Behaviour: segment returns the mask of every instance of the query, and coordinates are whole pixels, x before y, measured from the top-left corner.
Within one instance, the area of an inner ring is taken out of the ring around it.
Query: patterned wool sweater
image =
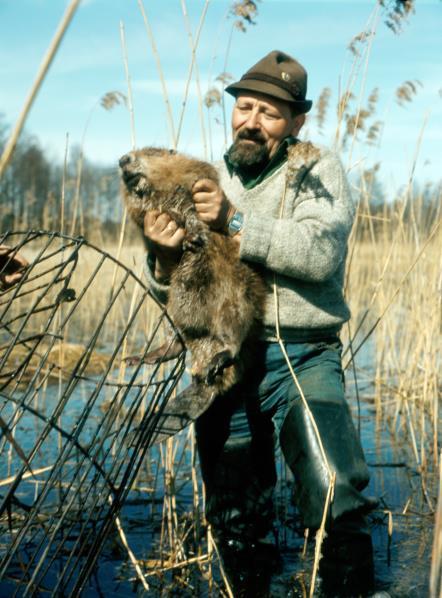
[[[288,159],[275,171],[251,189],[245,189],[237,175],[229,173],[224,161],[217,164],[221,186],[229,200],[245,215],[240,247],[240,258],[258,265],[268,285],[263,338],[269,340],[276,340],[276,313],[273,287],[275,282],[277,292],[279,325],[282,338],[289,341],[323,338],[337,333],[350,314],[343,295],[343,287],[348,238],[354,218],[354,207],[346,177],[338,157],[328,150],[314,146],[310,143],[298,142],[288,148]],[[167,285],[160,284],[153,276],[154,258],[148,255],[147,277],[153,291],[163,303],[167,296]]]

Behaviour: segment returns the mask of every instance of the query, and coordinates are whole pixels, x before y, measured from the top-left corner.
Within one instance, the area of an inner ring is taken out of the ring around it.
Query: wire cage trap
[[[180,381],[184,370],[184,354],[169,364],[160,363],[154,366],[129,365],[125,358],[131,355],[142,356],[164,341],[164,329],[175,330],[140,278],[111,256],[83,239],[41,231],[0,235],[0,244],[12,247],[9,255],[22,254],[30,262],[20,282],[0,291],[0,594],[14,596],[56,595],[79,596],[93,571],[100,553],[149,447],[155,438],[158,420]]]

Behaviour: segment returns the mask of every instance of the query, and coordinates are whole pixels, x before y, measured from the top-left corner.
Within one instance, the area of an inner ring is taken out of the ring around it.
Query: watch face
[[[240,212],[236,212],[230,221],[228,226],[229,232],[232,236],[233,235],[237,233],[240,232],[243,226],[243,219],[244,221],[243,214]]]

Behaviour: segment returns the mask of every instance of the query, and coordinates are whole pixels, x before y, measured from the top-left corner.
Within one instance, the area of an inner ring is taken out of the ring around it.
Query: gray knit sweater
[[[217,164],[222,188],[229,199],[245,216],[240,247],[240,259],[261,265],[268,287],[268,293],[263,337],[267,340],[276,340],[276,315],[273,286],[276,281],[280,330],[282,338],[288,341],[322,338],[336,333],[350,316],[343,294],[343,287],[347,242],[354,218],[354,207],[346,177],[338,157],[328,150],[316,147],[309,143],[299,142],[288,148],[288,160],[260,183],[251,189],[245,189],[236,175],[230,175],[223,161]],[[168,286],[158,283],[153,276],[154,256],[148,256],[147,276],[152,290],[161,301],[166,302]]]

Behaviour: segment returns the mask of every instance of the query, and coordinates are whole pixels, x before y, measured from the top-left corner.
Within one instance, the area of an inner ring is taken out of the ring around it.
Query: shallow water
[[[362,396],[360,422],[362,442],[371,473],[371,480],[366,494],[380,498],[381,505],[370,517],[375,554],[376,582],[378,590],[387,590],[393,598],[427,596],[432,538],[433,515],[430,507],[435,501],[435,480],[428,476],[426,497],[422,490],[421,478],[409,443],[402,432],[390,429],[385,421],[377,425],[371,384],[358,385]],[[121,512],[122,523],[130,546],[138,559],[147,562],[148,573],[168,563],[161,563],[160,541],[164,491],[163,472],[164,449],[153,447],[149,452],[136,480],[135,489],[130,491]],[[276,526],[283,566],[272,579],[270,596],[303,596],[308,589],[313,562],[313,541],[309,542],[306,555],[302,555],[303,546],[302,527],[291,501],[291,482],[283,466],[279,463],[280,478],[275,497],[278,514]],[[137,580],[133,569],[113,527],[95,568],[82,594],[86,597],[143,595],[144,591]],[[84,534],[81,512],[90,510],[93,502],[102,509],[101,514],[87,524],[91,529],[88,542],[92,542],[94,525],[99,530],[100,518],[107,515],[99,496],[107,487],[92,477],[92,491],[84,497],[66,519],[64,527],[57,532],[63,542],[63,550],[57,553],[35,595],[47,595],[56,584],[58,572],[62,570],[73,552],[81,559],[80,548],[76,542],[80,534]],[[148,576],[150,587],[149,595],[210,596],[209,585],[203,574],[208,568],[205,564],[203,572],[196,565],[183,571]],[[175,482],[178,517],[189,529],[192,510],[191,455],[186,430],[178,444],[176,459],[180,464]],[[49,518],[57,506],[69,499],[69,490],[63,491],[63,474],[71,481],[70,465],[78,475],[92,475],[85,465],[78,465],[78,456],[73,452],[58,475],[59,484],[47,495],[44,509]],[[0,581],[0,596],[12,596],[18,588],[13,580],[32,556],[41,556],[44,547],[39,547],[37,535],[10,565],[4,579]],[[62,415],[64,427],[73,427],[84,409],[85,399],[96,387],[85,382],[79,385],[69,405],[69,410]],[[45,423],[27,413],[16,430],[16,439],[27,453]],[[93,406],[79,439],[84,447],[92,442],[102,415],[99,402]],[[53,462],[59,450],[59,437],[54,431],[52,440],[33,462],[34,470]],[[39,486],[30,478],[28,483],[22,483],[16,496],[25,504],[32,504]],[[56,402],[58,388],[49,386],[39,400],[46,401],[47,412],[51,413]],[[217,561],[213,559],[213,579],[222,588]],[[7,550],[10,536],[5,532],[1,537],[0,550]],[[197,543],[192,540],[187,545],[187,556],[194,557]],[[10,474],[8,463],[4,461],[0,466],[1,479]],[[6,405],[2,417],[12,415],[13,405]],[[350,398],[351,407],[356,420],[358,411],[355,400]],[[112,471],[112,457],[110,453],[104,464]],[[54,594],[62,596],[72,587],[68,585]],[[215,584],[211,595],[221,595]],[[203,552],[208,548],[202,536],[201,543]],[[348,395],[354,394],[349,384]],[[389,521],[393,532],[389,536]],[[79,518],[72,521],[73,513]],[[16,595],[24,595],[19,589]]]

